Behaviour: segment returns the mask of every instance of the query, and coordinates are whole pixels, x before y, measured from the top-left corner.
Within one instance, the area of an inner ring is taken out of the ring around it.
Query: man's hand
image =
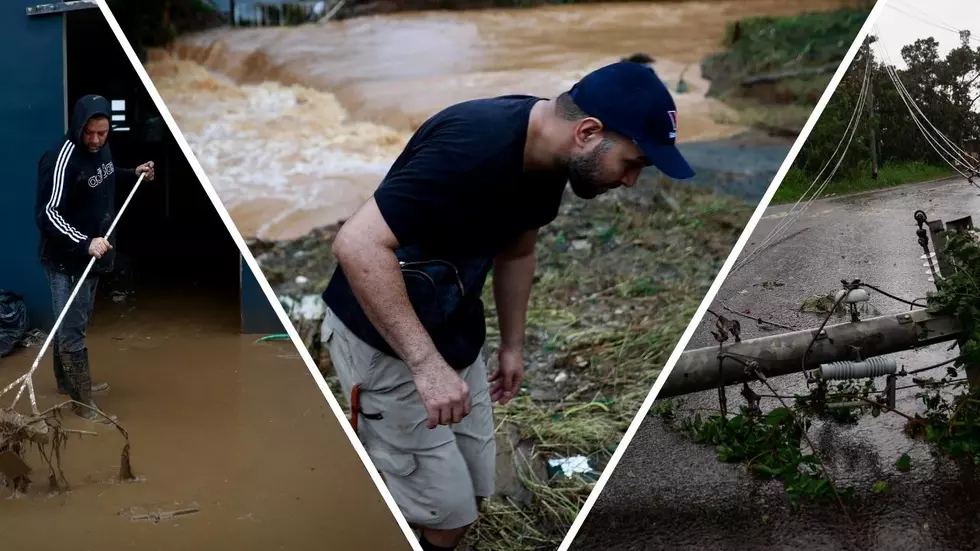
[[[88,250],[90,255],[100,259],[110,250],[113,248],[105,238],[97,237],[92,239]]]
[[[154,165],[153,161],[149,161],[136,167],[135,172],[137,177],[144,173],[146,173],[145,179],[152,181],[155,175]]]
[[[428,414],[427,428],[433,429],[440,425],[458,424],[471,410],[471,398],[468,386],[452,368],[444,360],[440,359],[427,364],[418,366],[414,371],[414,377],[417,389]]]
[[[517,395],[522,385],[524,376],[524,368],[523,353],[521,349],[516,350],[502,347],[498,353],[499,363],[498,369],[489,377],[491,401],[504,405]]]
[[[471,401],[469,388],[441,355],[413,309],[395,253],[398,243],[373,198],[367,201],[342,227],[335,239],[332,250],[366,316],[412,373],[419,394],[428,415],[427,424],[428,428],[457,423],[470,413]]]

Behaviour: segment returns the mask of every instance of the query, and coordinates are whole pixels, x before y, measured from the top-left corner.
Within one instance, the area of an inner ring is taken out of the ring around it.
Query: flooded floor
[[[215,301],[212,293],[154,296],[143,293],[120,303],[105,299],[98,304],[89,336],[93,378],[111,384],[110,392],[97,398],[101,408],[114,415],[130,434],[136,482],[116,484],[122,439],[114,428],[81,421],[68,413],[66,427],[97,431],[99,435],[70,440],[63,457],[64,471],[73,491],[63,495],[47,495],[46,474],[34,451],[29,453],[35,485],[25,497],[13,498],[9,489],[0,489],[0,547],[27,551],[59,548],[83,550],[274,550],[360,549],[409,550],[408,544],[291,341],[255,342],[259,335],[239,336],[237,303]],[[0,360],[0,386],[4,386],[30,368],[38,350],[32,347]],[[46,354],[35,377],[40,408],[60,403],[51,371],[50,355]],[[17,409],[28,412],[26,394]],[[13,395],[5,395],[3,405],[8,407]],[[167,513],[186,512],[167,520]],[[163,514],[159,523],[146,519]]]
[[[726,105],[705,96],[709,84],[700,77],[699,62],[720,47],[727,23],[739,18],[763,15],[783,15],[855,5],[850,0],[707,0],[683,2],[571,5],[458,12],[426,12],[376,16],[286,28],[218,29],[182,38],[171,53],[155,52],[145,67],[237,225],[246,237],[289,239],[348,216],[374,190],[412,132],[424,120],[449,104],[474,98],[517,93],[554,97],[589,71],[639,51],[655,57],[655,70],[674,89],[682,77],[691,88],[676,97],[680,114],[679,140],[685,142],[725,138],[744,129],[726,122],[735,120]]]

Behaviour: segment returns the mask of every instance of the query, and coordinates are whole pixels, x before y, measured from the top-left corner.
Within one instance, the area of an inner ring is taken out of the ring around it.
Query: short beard
[[[600,193],[600,160],[602,155],[611,149],[614,141],[607,136],[589,154],[570,157],[564,160],[564,165],[568,174],[570,186],[577,196],[584,199],[593,199]]]

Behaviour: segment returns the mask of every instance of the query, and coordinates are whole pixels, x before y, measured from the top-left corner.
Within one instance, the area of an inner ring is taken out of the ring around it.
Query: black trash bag
[[[25,337],[28,329],[28,317],[26,304],[21,295],[0,288],[0,357],[8,356]]]

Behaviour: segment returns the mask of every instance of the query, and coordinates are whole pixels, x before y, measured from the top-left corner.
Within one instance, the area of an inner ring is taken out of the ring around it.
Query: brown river
[[[517,10],[499,9],[462,12],[424,12],[365,17],[300,26],[213,30],[184,37],[170,52],[153,52],[146,69],[238,227],[245,236],[286,240],[346,217],[372,193],[414,129],[429,116],[453,102],[514,92],[554,97],[592,69],[641,51],[654,57],[658,73],[674,90],[682,76],[689,86],[688,93],[676,95],[680,116],[679,140],[690,141],[723,138],[741,131],[728,107],[706,96],[707,84],[700,76],[699,61],[719,48],[727,23],[739,18],[763,15],[782,15],[854,5],[854,0],[708,0],[693,2],[632,3],[551,6]]]

